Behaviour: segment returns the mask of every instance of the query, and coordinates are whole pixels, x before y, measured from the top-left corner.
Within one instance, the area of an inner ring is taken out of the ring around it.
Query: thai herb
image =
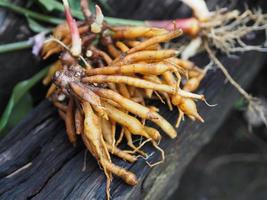
[[[158,99],[167,104],[170,110],[177,108],[179,112],[176,128],[185,115],[193,120],[204,121],[198,112],[196,106],[196,100],[205,101],[204,96],[192,92],[196,90],[205,72],[189,61],[176,58],[179,53],[176,49],[163,49],[162,44],[182,35],[182,29],[165,30],[167,29],[138,26],[111,26],[105,22],[100,7],[96,6],[95,16],[88,10],[87,1],[81,1],[81,8],[85,17],[85,21],[76,21],[72,17],[68,2],[64,0],[66,22],[59,25],[54,29],[52,37],[44,43],[41,56],[45,59],[55,54],[59,55],[59,59],[51,66],[47,75],[43,80],[44,85],[50,84],[47,96],[58,110],[60,116],[65,121],[66,131],[70,142],[75,145],[80,136],[86,147],[99,163],[107,178],[107,184],[106,191],[108,200],[110,196],[109,187],[114,174],[130,185],[135,185],[138,181],[136,176],[131,172],[112,163],[111,154],[129,162],[135,162],[140,156],[146,159],[147,153],[140,149],[146,143],[151,143],[161,154],[161,160],[155,163],[147,163],[152,167],[164,161],[164,152],[160,147],[161,134],[158,129],[146,125],[146,121],[150,120],[171,138],[175,138],[177,134],[174,127],[158,113],[158,108],[149,105],[148,99]],[[143,143],[137,146],[133,143],[133,136],[146,139]],[[123,138],[127,139],[128,149],[122,149],[118,146]],[[118,138],[116,134],[119,126],[121,131]]]

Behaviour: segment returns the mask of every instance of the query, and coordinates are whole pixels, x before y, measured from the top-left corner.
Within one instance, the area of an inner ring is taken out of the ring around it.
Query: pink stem
[[[179,19],[169,20],[151,21],[145,21],[146,25],[153,27],[162,28],[164,28],[168,30],[173,30],[178,28],[182,29],[184,33],[189,35],[193,37],[197,35],[198,34],[200,30],[200,26],[199,22],[196,18],[192,17],[190,18]]]
[[[67,0],[63,0],[64,7],[66,19],[68,25],[70,30],[72,39],[72,43],[71,52],[73,56],[79,56],[81,52],[81,40],[77,24],[75,20],[73,19],[69,5]]]

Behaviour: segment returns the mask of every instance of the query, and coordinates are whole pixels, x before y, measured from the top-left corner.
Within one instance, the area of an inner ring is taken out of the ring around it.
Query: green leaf
[[[20,82],[14,87],[13,91],[6,108],[5,109],[0,119],[0,135],[6,126],[10,118],[12,111],[14,108],[25,94],[40,80],[45,76],[48,70],[48,67],[45,68],[36,74],[31,78]]]
[[[29,26],[32,31],[37,33],[46,31],[50,30],[49,28],[45,28],[45,27],[41,25],[33,19],[26,15],[26,18]]]
[[[26,15],[32,18],[40,21],[49,23],[57,25],[58,24],[62,23],[65,20],[57,18],[46,15],[40,14],[42,13],[35,12],[25,8],[21,7],[9,2],[3,1],[0,0],[0,7],[6,8],[11,10],[15,12],[23,15],[26,16]]]
[[[70,8],[73,10],[80,11],[80,1],[74,0],[68,0],[69,2]]]
[[[40,21],[45,22],[56,25],[61,23],[64,22],[64,19],[57,18],[46,15],[41,14],[22,7],[17,6],[13,4],[5,2],[6,1],[0,1],[0,7],[8,8],[9,9],[17,13],[24,15],[26,15],[26,14],[32,18]],[[145,26],[145,22],[140,20],[136,20],[126,19],[117,18],[107,17],[105,15],[105,20],[111,25],[133,25],[138,26],[136,25],[141,25]],[[72,12],[73,16],[79,19],[84,19],[82,12],[77,10],[72,10]]]
[[[38,0],[38,3],[45,7],[46,10],[50,12],[53,11],[57,11],[64,12],[64,8],[63,4],[55,0]],[[74,0],[69,0],[69,2],[72,13],[73,16],[78,18],[80,19],[84,19],[82,12],[80,10],[80,1]]]
[[[29,39],[25,41],[13,42],[15,43],[1,44],[0,47],[0,54],[2,53],[6,53],[8,52],[20,50],[24,49],[31,48],[33,44],[33,40],[31,39]]]
[[[64,9],[62,3],[58,2],[60,1],[52,0],[39,0],[37,1],[47,9],[45,10],[52,12],[50,11],[58,10],[63,11]]]
[[[128,25],[135,26],[146,26],[145,21],[137,20],[127,19],[117,18],[109,17],[105,17],[105,20],[111,25],[124,25],[128,26],[126,25],[130,26]]]
[[[31,96],[28,91],[14,107],[10,116],[9,123],[8,121],[7,127],[13,128],[18,122],[22,120],[33,107],[33,101]]]
[[[16,106],[15,105],[10,116],[10,118],[7,124],[1,133],[2,136],[7,134],[12,128],[16,126],[18,122],[19,122],[32,110],[33,106],[33,101],[31,96],[28,91],[28,93],[26,93],[18,103]]]

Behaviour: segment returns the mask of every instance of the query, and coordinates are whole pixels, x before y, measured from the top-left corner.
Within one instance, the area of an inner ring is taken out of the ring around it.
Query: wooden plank
[[[76,148],[72,147],[67,140],[63,123],[59,118],[54,108],[47,101],[43,102],[0,142],[0,199],[36,199],[40,200],[49,199],[105,199],[105,177],[92,156],[88,156],[86,170],[82,172],[85,147],[80,143]],[[218,107],[210,108],[199,102],[200,112],[206,120],[205,124],[194,123],[188,120],[178,129],[179,137],[174,140],[164,137],[160,145],[166,152],[166,163],[150,169],[142,159],[132,165],[113,158],[115,163],[129,169],[138,175],[139,184],[135,187],[126,186],[121,180],[115,178],[112,184],[111,193],[113,199],[167,199],[177,187],[181,176],[186,166],[203,145],[209,141],[227,114],[237,96],[236,90],[224,83],[224,78],[219,71],[209,73],[202,85],[200,91],[205,93],[210,103],[218,103]],[[153,16],[164,18],[169,18],[177,13],[182,13],[186,15],[187,11],[183,13],[185,7],[169,10],[172,4],[167,5],[167,1],[156,0],[147,2],[142,0],[137,3],[133,1],[125,1],[119,6],[115,3],[116,7],[115,14],[120,13],[120,9],[124,11],[121,15],[126,17],[130,14],[136,18],[144,19]],[[253,79],[264,61],[263,56],[258,53],[247,53],[238,58],[224,59],[224,62],[237,80],[245,86]],[[11,56],[2,59],[10,58],[5,64],[6,68],[12,67],[10,77],[17,73],[17,65],[26,73],[25,66],[33,60],[28,57],[24,57],[20,61],[26,64],[14,65],[19,58]],[[169,112],[165,106],[160,105],[161,114],[174,124],[178,112]],[[150,147],[146,146],[147,152],[154,153],[150,158],[151,163],[159,158],[159,154]],[[4,84],[9,86],[9,80],[4,79]],[[161,13],[162,9],[170,11]],[[15,33],[10,31],[10,37]],[[215,5],[214,1],[208,1]],[[158,102],[152,102],[158,106]]]
[[[0,199],[25,199],[30,198],[38,200],[51,199],[105,199],[105,177],[93,157],[90,154],[87,159],[87,168],[82,172],[84,152],[84,147],[81,143],[75,148],[71,146],[67,140],[63,123],[59,118],[54,108],[45,100],[32,112],[14,129],[0,142],[0,147],[1,151],[0,156]],[[166,155],[166,159],[164,164],[151,168],[147,166],[144,160],[140,159],[134,164],[129,164],[114,158],[115,163],[131,170],[138,176],[139,184],[135,187],[128,186],[115,177],[111,187],[111,194],[114,199],[167,199],[177,187],[181,176],[186,166],[199,149],[211,139],[217,128],[221,123],[237,97],[237,93],[229,84],[225,84],[224,78],[221,73],[219,71],[209,73],[207,77],[203,82],[200,91],[205,93],[210,103],[218,103],[217,107],[211,108],[202,103],[199,103],[200,112],[204,117],[206,122],[201,124],[187,120],[178,130],[179,138],[172,140],[164,136],[160,145],[165,151]],[[243,85],[247,85],[257,72],[261,65],[263,58],[261,54],[257,53],[246,53],[239,58],[231,59],[224,59],[224,63],[229,67],[231,72]],[[169,110],[158,102],[152,102],[160,107],[161,114],[174,124],[178,112],[169,112]],[[146,145],[146,151],[152,154],[149,161],[154,162],[159,158],[159,154],[152,148]],[[25,164],[27,168],[18,172]]]

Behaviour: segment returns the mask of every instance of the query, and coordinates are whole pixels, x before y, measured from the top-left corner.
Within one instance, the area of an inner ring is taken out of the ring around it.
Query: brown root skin
[[[83,84],[74,82],[70,82],[69,84],[71,89],[73,90],[74,94],[78,96],[81,99],[85,101],[87,101],[96,106],[101,108],[101,102],[100,98],[96,94],[86,87]]]
[[[116,45],[122,52],[127,52],[129,49],[123,42],[119,41],[118,42],[117,40]]]
[[[177,124],[178,125],[185,115],[194,120],[203,120],[197,111],[194,100],[205,100],[204,96],[189,92],[198,88],[199,83],[204,76],[203,71],[196,67],[192,62],[176,58],[179,52],[174,49],[163,48],[160,43],[164,43],[180,35],[181,31],[176,29],[172,31],[158,28],[140,27],[114,27],[103,22],[102,10],[97,6],[96,16],[92,15],[88,9],[88,4],[87,0],[81,0],[81,8],[86,20],[76,24],[72,18],[66,0],[64,0],[69,26],[66,23],[57,27],[52,38],[45,42],[42,53],[45,58],[53,54],[60,53],[58,65],[51,67],[43,83],[48,84],[52,78],[53,83],[48,91],[50,99],[58,109],[60,116],[66,123],[67,132],[71,142],[76,143],[76,138],[79,134],[87,148],[96,159],[107,178],[106,190],[107,198],[110,199],[110,186],[113,174],[121,178],[130,185],[135,185],[138,181],[136,176],[131,172],[112,163],[110,156],[111,154],[131,163],[136,161],[139,156],[147,158],[147,154],[142,149],[149,141],[161,154],[162,159],[152,164],[147,162],[151,167],[162,163],[165,158],[164,151],[158,146],[162,138],[158,129],[146,126],[146,120],[150,120],[172,138],[178,137],[175,128],[163,117],[158,113],[159,109],[149,105],[148,99],[156,99],[167,105],[171,111],[174,106],[178,108],[180,113]],[[129,148],[118,148],[119,143],[125,138]],[[180,83],[183,78],[188,78],[186,85]],[[98,44],[92,41],[99,37]],[[121,129],[120,136],[114,135]]]
[[[113,142],[112,131],[112,127],[111,122],[103,118],[101,118],[101,123],[102,131],[104,139],[105,140],[107,144],[113,145],[113,144],[114,140]]]
[[[96,92],[99,96],[107,98],[109,97],[114,101],[120,105],[125,109],[130,112],[137,115],[142,118],[151,120],[152,121],[162,128],[171,138],[176,138],[177,134],[175,130],[170,123],[166,120],[160,115],[154,111],[139,104],[126,98],[125,98],[118,94],[110,90],[103,89],[97,88],[92,88],[92,90]]]
[[[196,77],[190,78],[190,79],[186,81],[185,85],[183,86],[183,90],[191,92],[193,92],[198,89],[199,86],[201,81],[202,80],[204,76],[200,76],[202,75]]]
[[[173,57],[171,58],[169,58],[168,61],[170,61],[170,62],[175,64],[176,65],[181,67],[187,70],[190,70],[194,68],[195,64],[188,60],[181,59]]]
[[[92,90],[96,92],[99,96],[106,98],[109,98],[117,103],[126,110],[130,112],[139,116],[139,117],[152,120],[152,119],[156,119],[158,118],[156,113],[152,111],[148,108],[137,103],[127,98],[125,98],[119,94],[111,90],[104,89],[100,88],[92,88]]]
[[[106,144],[107,147],[109,152],[114,155],[118,157],[131,163],[135,162],[137,159],[136,157],[125,152],[115,146],[109,145],[111,144]]]
[[[117,87],[120,94],[124,97],[130,99],[131,97],[127,87],[125,84],[118,84]]]
[[[75,113],[75,124],[76,134],[80,135],[83,131],[84,127],[83,126],[84,117],[79,108],[76,108]]]
[[[204,119],[198,114],[195,102],[191,99],[187,98],[182,98],[181,103],[179,105],[179,109],[180,107],[181,111],[185,113],[186,115],[191,116],[196,119],[203,123],[204,123]]]
[[[146,23],[147,25],[152,27],[163,28],[171,31],[175,28],[179,28],[182,29],[183,33],[187,34],[192,37],[194,37],[198,35],[200,30],[200,25],[199,20],[193,17],[189,18],[181,19],[170,20],[152,21],[146,21]]]
[[[86,70],[86,74],[89,75],[113,75],[117,74],[125,75],[129,75],[139,73],[137,74],[152,75],[160,75],[167,71],[171,71],[175,70],[171,65],[160,63],[148,63],[150,64],[142,63],[138,63],[136,64],[132,64],[120,66],[110,66],[102,68],[98,68],[90,69]]]
[[[134,40],[128,40],[130,41],[126,41],[126,44],[131,47],[135,47],[141,43],[140,41]],[[155,45],[148,46],[148,47],[144,49],[146,50],[159,50],[161,48],[159,44],[155,44]]]
[[[67,112],[68,106],[64,105],[64,104],[57,101],[53,101],[53,105],[57,108],[65,113]]]
[[[49,88],[46,94],[46,98],[50,98],[51,95],[57,90],[57,86],[53,83],[52,83]]]
[[[139,51],[143,50],[150,46],[161,43],[162,42],[166,42],[181,35],[182,34],[182,30],[179,29],[174,31],[168,32],[165,34],[155,36],[149,39],[144,41],[132,48],[127,51],[127,54],[130,54]]]
[[[62,67],[63,66],[68,66],[77,65],[78,63],[76,59],[74,59],[76,58],[72,56],[69,52],[65,51],[66,52],[62,52],[60,55],[60,59]]]
[[[124,56],[123,56],[120,58],[115,59],[112,64],[115,65],[120,65],[118,66],[130,64],[137,62],[143,61],[150,62],[154,62],[166,59],[172,57],[173,57],[179,54],[179,52],[175,50],[170,49],[168,50],[156,50],[158,51],[146,50],[137,52]]]
[[[132,86],[146,89],[150,89],[159,91],[166,92],[171,94],[175,94],[176,92],[176,88],[163,84],[157,84],[152,82],[146,81],[142,79],[130,77],[130,76],[110,75],[96,75],[94,76],[86,77],[81,80],[85,83],[115,83],[131,85]]]
[[[126,128],[124,133],[127,141],[127,145],[132,149],[133,149],[133,151],[128,153],[138,153],[143,156],[146,157],[147,155],[146,153],[141,150],[140,151],[140,147],[137,147],[133,144],[132,137],[131,133],[130,133]]]
[[[103,51],[96,48],[92,46],[91,45],[90,49],[93,53],[93,56],[96,57],[101,57],[106,63],[106,64],[110,65],[112,63],[112,59],[111,58],[108,54]]]
[[[139,26],[140,27],[133,27],[135,26],[130,27],[124,26],[126,27],[115,27],[114,29],[114,33],[112,36],[113,38],[118,39],[135,39],[140,37],[144,37],[147,38],[163,34],[169,32],[164,29],[154,28],[147,27],[143,27]]]
[[[102,166],[103,164],[107,169],[107,170],[111,172],[122,179],[128,184],[133,186],[137,184],[138,182],[138,181],[137,177],[133,173],[122,168],[113,164],[113,163],[106,161],[108,160],[103,160],[102,162]]]
[[[92,149],[88,149],[96,158],[98,160],[105,159],[110,160],[110,157],[106,146],[105,145],[102,134],[101,125],[99,118],[95,115],[91,106],[89,103],[84,101],[82,104],[83,110],[85,115],[84,124],[84,134],[90,144],[91,148]]]
[[[59,60],[56,62],[50,67],[49,68],[48,74],[46,76],[43,80],[42,82],[44,85],[48,85],[52,80],[52,78],[55,72],[61,69],[62,67],[61,63]]]
[[[68,137],[69,141],[74,145],[76,145],[77,139],[75,127],[74,122],[74,102],[73,98],[70,98],[68,106],[66,111],[66,115],[65,120],[66,130]]]
[[[149,136],[144,129],[143,125],[135,118],[117,109],[106,103],[103,103],[103,107],[104,106],[109,117],[115,121],[123,126],[127,127],[132,134],[143,136],[147,138],[151,138]]]
[[[152,139],[157,142],[160,142],[161,138],[162,138],[159,132],[159,131],[154,128],[145,126],[145,128],[144,126],[145,130]]]
[[[58,110],[58,113],[61,118],[65,121],[66,117],[66,113],[61,110]]]

